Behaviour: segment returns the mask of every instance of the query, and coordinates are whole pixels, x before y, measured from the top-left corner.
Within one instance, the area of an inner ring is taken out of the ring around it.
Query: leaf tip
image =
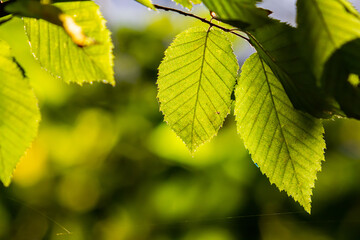
[[[311,202],[309,202],[305,205],[302,205],[302,206],[306,212],[310,215],[311,215]]]
[[[12,176],[7,176],[9,177],[1,177],[1,181],[2,181],[4,186],[6,187],[10,187],[8,186],[10,185]]]

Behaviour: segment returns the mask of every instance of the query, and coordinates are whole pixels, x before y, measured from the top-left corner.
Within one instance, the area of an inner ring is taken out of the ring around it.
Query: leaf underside
[[[294,109],[281,84],[264,61],[257,54],[253,54],[243,65],[241,74],[235,94],[236,100],[235,112],[238,131],[251,155],[254,162],[259,166],[261,171],[269,178],[270,182],[275,184],[280,190],[284,190],[304,207],[306,211],[310,212],[311,206],[311,197],[317,172],[321,170],[321,163],[324,159],[323,155],[325,144],[323,137],[323,129],[321,121],[299,111]]]
[[[160,104],[160,110],[163,112],[165,120],[175,132],[184,142],[192,154],[196,148],[216,135],[226,116],[228,115],[232,101],[231,96],[235,83],[238,70],[238,64],[230,43],[227,39],[225,34],[218,30],[214,29],[192,28],[178,35],[166,52],[165,57],[159,68],[158,87],[158,97]]]
[[[9,185],[12,177],[12,174],[21,157],[30,146],[37,133],[40,116],[36,98],[28,82],[24,77],[22,72],[10,54],[10,48],[4,41],[0,40],[0,63],[1,67],[0,72],[0,99],[1,97],[0,106],[0,178],[6,187]]]
[[[101,15],[99,8],[93,1],[82,1],[78,2],[63,2],[53,4],[72,17],[82,27],[83,33],[97,42],[94,45],[85,47],[78,47],[65,32],[63,28],[50,23],[42,19],[28,18],[24,18],[25,29],[30,42],[32,52],[41,65],[53,75],[61,78],[66,82],[75,82],[79,84],[86,82],[91,83],[91,82],[100,81],[107,83],[114,84],[112,45],[109,31],[105,25],[105,21]]]

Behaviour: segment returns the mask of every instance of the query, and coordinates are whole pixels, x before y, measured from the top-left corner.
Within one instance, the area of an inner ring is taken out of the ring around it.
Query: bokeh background
[[[318,175],[313,196],[312,214],[308,215],[299,205],[269,182],[254,164],[237,133],[233,116],[229,115],[217,137],[203,146],[192,157],[181,141],[163,121],[156,97],[157,68],[161,61],[165,50],[177,33],[199,22],[173,13],[155,12],[149,10],[132,0],[100,0],[99,2],[113,34],[117,87],[96,83],[80,87],[74,84],[66,84],[50,75],[41,68],[30,53],[21,20],[15,19],[0,26],[0,37],[8,41],[17,59],[24,67],[38,98],[42,116],[39,134],[29,151],[17,167],[12,184],[7,188],[0,186],[0,240],[38,240],[42,239],[61,240],[174,240],[303,239],[311,240],[350,239],[360,239],[360,121],[350,120],[325,121],[327,149],[322,171]],[[274,11],[274,16],[295,25],[295,1],[285,0],[265,1],[264,6]],[[235,40],[235,51],[241,64],[253,50],[239,40]],[[197,14],[207,17],[209,13],[202,5],[195,8]],[[153,2],[168,6],[180,7],[167,0]]]

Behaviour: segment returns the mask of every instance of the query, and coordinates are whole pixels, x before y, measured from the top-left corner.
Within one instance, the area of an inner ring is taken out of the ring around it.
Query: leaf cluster
[[[310,212],[312,190],[324,156],[325,143],[322,119],[345,117],[360,119],[360,15],[347,0],[297,0],[297,28],[271,18],[271,11],[257,7],[258,0],[174,0],[189,10],[196,4],[203,3],[211,12],[211,19],[207,20],[186,12],[156,5],[150,0],[135,0],[151,9],[173,11],[208,23],[208,28],[191,28],[179,34],[167,50],[159,69],[158,82],[158,98],[165,120],[193,154],[197,148],[217,135],[233,105],[238,130],[255,163],[260,169],[280,190],[284,190]],[[48,72],[68,83],[84,84],[99,81],[114,85],[112,44],[109,31],[97,5],[91,1],[9,0],[0,2],[0,25],[15,17],[22,17],[33,55]],[[15,166],[36,135],[40,116],[36,98],[21,67],[12,55],[7,43],[0,39],[0,96],[1,100],[0,115],[0,179],[5,185],[9,184]],[[233,50],[230,33],[243,38],[257,50],[240,68]],[[222,27],[227,24],[230,28]]]
[[[0,2],[0,23],[2,24],[14,17],[22,17],[26,34],[34,56],[45,70],[55,77],[60,78],[68,83],[72,82],[80,84],[98,81],[114,85],[113,58],[112,51],[113,47],[110,37],[110,31],[106,28],[104,19],[101,15],[98,5],[91,1],[61,1],[54,3],[44,1],[26,0],[10,0]],[[31,144],[37,133],[40,117],[37,99],[27,78],[26,73],[12,54],[8,43],[0,38],[0,95],[1,101],[0,114],[1,118],[0,131],[0,179],[6,186],[10,184],[13,172],[17,164]]]
[[[218,21],[232,25],[235,29],[226,32],[238,31],[247,35],[247,41],[255,48],[257,53],[251,56],[243,65],[239,75],[236,60],[232,52],[231,44],[225,36],[218,37],[224,29],[214,30],[218,26],[209,21],[209,29],[192,29],[180,34],[166,52],[164,60],[160,66],[158,82],[160,108],[165,116],[165,120],[193,153],[199,146],[216,135],[231,107],[231,92],[235,92],[235,110],[238,132],[241,136],[254,161],[260,169],[280,190],[284,190],[310,212],[312,191],[317,172],[321,170],[321,163],[324,159],[325,142],[323,138],[324,132],[321,119],[343,117],[360,118],[359,53],[359,14],[347,0],[297,0],[297,28],[270,17],[271,12],[256,5],[259,1],[251,0],[202,0],[204,4]]]

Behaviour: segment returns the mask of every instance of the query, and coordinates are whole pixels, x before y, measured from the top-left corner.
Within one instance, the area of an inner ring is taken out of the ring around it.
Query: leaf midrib
[[[297,184],[298,185],[301,192],[302,193],[301,196],[304,202],[306,202],[306,198],[305,200],[304,195],[302,188],[299,186],[301,185],[298,178],[297,177],[295,166],[293,162],[292,157],[289,150],[289,146],[285,137],[285,135],[283,129],[277,109],[272,92],[268,77],[267,72],[264,65],[263,60],[260,58],[259,58],[263,69],[266,81],[266,83],[269,89],[270,94],[270,98],[275,109],[275,114],[279,124],[280,128],[280,132],[284,141],[287,153],[288,153],[289,157],[289,159],[286,164],[285,169],[289,162],[290,162],[293,169]],[[275,166],[274,171],[275,172],[277,166]],[[279,153],[280,155],[281,151],[281,146]]]
[[[197,107],[199,99],[199,94],[201,87],[201,82],[202,78],[206,52],[208,39],[209,38],[209,34],[211,30],[211,25],[206,32],[204,47],[203,56],[200,68],[200,72],[199,81],[197,89],[195,102],[194,111],[192,122],[191,139],[191,152],[195,151],[194,150],[194,128],[196,115]],[[207,134],[206,130],[205,133]]]

